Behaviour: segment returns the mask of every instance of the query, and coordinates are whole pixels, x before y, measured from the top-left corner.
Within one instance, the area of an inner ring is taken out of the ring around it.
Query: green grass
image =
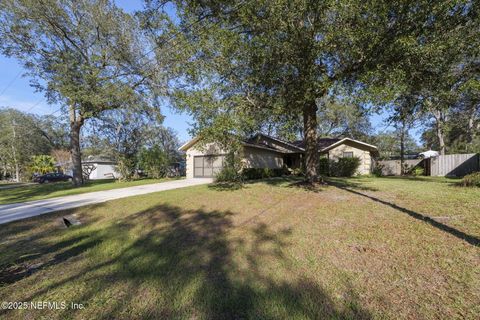
[[[310,190],[292,179],[272,179],[230,189],[226,186],[199,186],[127,198],[2,225],[0,231],[0,301],[65,301],[85,304],[83,310],[0,310],[0,318],[109,319],[259,319],[477,319],[480,312],[480,216],[480,188],[458,188],[453,181],[445,179],[353,178],[329,180],[330,185]],[[67,229],[62,226],[60,218],[67,214],[76,216],[83,224]]]
[[[0,204],[5,204],[36,200],[51,198],[55,197],[79,194],[90,192],[108,190],[155,183],[173,180],[171,179],[144,179],[122,182],[116,180],[106,179],[104,180],[93,180],[78,188],[74,187],[71,182],[62,182],[43,184],[19,185],[21,186],[5,189],[0,189]]]

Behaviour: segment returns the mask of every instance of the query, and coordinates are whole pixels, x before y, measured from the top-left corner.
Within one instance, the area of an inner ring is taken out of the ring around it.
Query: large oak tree
[[[415,84],[427,79],[429,66],[416,71],[416,60],[427,61],[431,56],[438,57],[446,52],[437,40],[439,35],[447,34],[452,38],[458,25],[464,23],[462,10],[469,12],[470,1],[367,1],[353,0],[347,1],[281,0],[233,1],[194,0],[190,1],[175,1],[181,22],[179,28],[185,40],[180,54],[185,54],[181,67],[185,75],[178,81],[183,85],[176,92],[175,106],[191,112],[196,119],[196,131],[225,137],[225,132],[248,133],[266,123],[273,122],[288,127],[303,119],[303,132],[306,145],[305,160],[307,180],[312,181],[318,180],[317,113],[319,106],[338,84],[350,86],[355,92],[368,90],[366,96],[380,104],[390,101],[397,95],[404,92],[409,76],[415,73]],[[151,8],[165,3],[153,1]]]
[[[0,53],[17,58],[23,65],[33,79],[33,85],[44,91],[49,100],[64,105],[70,119],[70,147],[73,165],[73,181],[75,185],[83,184],[80,145],[80,135],[81,129],[87,119],[98,116],[104,110],[119,108],[140,97],[146,99],[148,95],[147,78],[145,69],[149,66],[144,39],[139,31],[138,23],[133,17],[120,9],[111,0],[1,0],[0,5]]]

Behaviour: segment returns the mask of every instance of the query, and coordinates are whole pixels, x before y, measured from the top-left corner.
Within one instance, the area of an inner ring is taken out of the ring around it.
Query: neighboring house
[[[90,180],[109,179],[119,178],[120,174],[116,170],[117,163],[110,159],[106,158],[89,156],[86,160],[82,160],[82,166],[84,175],[88,174]],[[64,173],[68,175],[72,175],[71,162],[70,164]]]
[[[288,142],[260,133],[242,142],[243,148],[241,158],[244,167],[249,168],[281,168],[284,166],[291,168],[297,168],[302,166],[303,158],[305,150],[303,141]],[[199,144],[200,139],[196,137],[180,147],[179,150],[186,152],[186,174],[187,178],[201,177],[213,177],[223,167],[227,151],[220,148],[217,143],[213,143]],[[377,147],[366,143],[348,138],[339,139],[325,138],[320,138],[318,141],[320,154],[333,160],[336,160],[343,157],[359,157],[361,162],[357,174],[367,174],[371,173],[374,163],[374,159],[378,154]]]
[[[437,157],[439,156],[439,152],[435,151],[434,151],[430,149],[430,150],[423,152],[419,153],[420,156],[425,159]]]

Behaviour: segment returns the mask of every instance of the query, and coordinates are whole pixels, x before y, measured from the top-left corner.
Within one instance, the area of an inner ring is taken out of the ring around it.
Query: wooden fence
[[[453,154],[451,155],[441,155],[430,160],[430,164],[431,176],[455,176],[460,177],[475,171],[480,171],[480,161],[479,154]]]
[[[480,171],[480,154],[453,154],[451,155],[441,155],[435,158],[425,159],[405,160],[404,164],[407,170],[407,171],[417,166],[424,168],[424,175],[439,176],[454,176],[461,177],[475,171]],[[384,160],[378,162],[382,167],[382,175],[401,175],[401,171],[400,160]]]
[[[389,176],[393,175],[396,176],[401,175],[401,161],[399,160],[383,160],[378,162],[382,167],[382,175]],[[420,164],[423,160],[424,159],[409,159],[404,161],[404,166],[405,166],[407,170],[416,166]]]

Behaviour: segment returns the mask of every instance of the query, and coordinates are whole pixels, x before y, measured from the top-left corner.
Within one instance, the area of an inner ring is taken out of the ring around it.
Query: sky
[[[0,54],[0,107],[12,107],[19,110],[41,115],[52,114],[60,116],[59,105],[49,105],[41,92],[35,92],[35,89],[30,86],[30,78],[21,76],[25,71],[22,67],[15,59],[5,57]],[[188,114],[180,113],[167,105],[162,108],[162,112],[165,117],[163,124],[167,127],[171,127],[176,131],[181,142],[185,142],[191,138],[188,131],[194,121]],[[372,116],[370,120],[376,133],[390,130],[392,128],[386,127],[384,119],[389,115],[387,113]],[[126,11],[131,12],[142,9],[143,5],[141,0],[116,0],[115,2]],[[412,133],[419,143],[419,133],[414,131]]]

